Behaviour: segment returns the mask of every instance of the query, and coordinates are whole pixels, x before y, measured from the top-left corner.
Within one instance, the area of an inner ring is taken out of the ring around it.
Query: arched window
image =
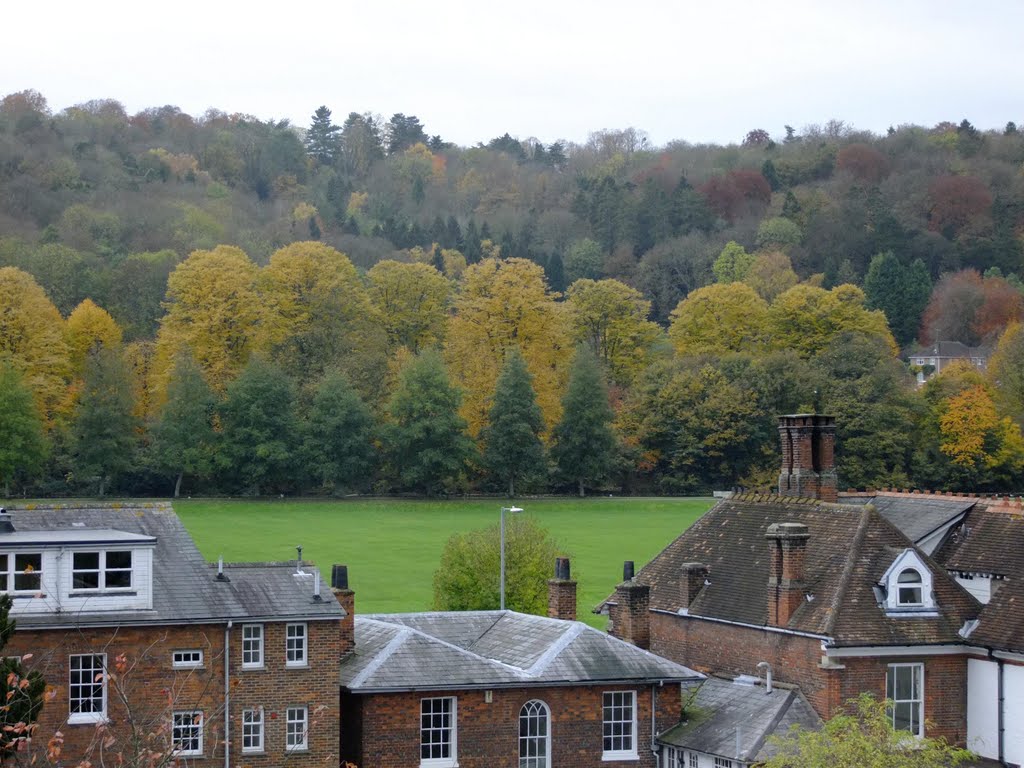
[[[537,700],[532,700],[524,704],[519,714],[519,768],[550,768],[550,710],[544,702]]]
[[[908,568],[899,573],[897,580],[897,604],[901,606],[907,606],[922,605],[923,601],[922,592],[922,578],[920,573],[916,569]]]

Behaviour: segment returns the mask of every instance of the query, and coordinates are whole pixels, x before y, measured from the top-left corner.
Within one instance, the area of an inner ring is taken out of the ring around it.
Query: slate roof
[[[840,496],[839,503],[847,505],[863,506],[869,503],[873,505],[879,514],[900,530],[913,542],[919,542],[930,534],[954,521],[973,507],[979,500],[971,498],[924,495],[918,496],[893,496],[880,494],[873,496]]]
[[[356,648],[341,664],[341,685],[357,693],[414,690],[523,687],[568,684],[591,684],[618,681],[637,682],[699,680],[700,674],[583,624],[505,611],[357,615],[355,621]]]
[[[696,688],[695,696],[686,709],[689,718],[657,737],[660,743],[749,763],[766,761],[778,751],[768,743],[768,736],[786,734],[792,725],[797,724],[809,729],[820,728],[821,721],[799,690],[774,686],[770,695],[762,685],[710,677]]]
[[[678,582],[682,564],[699,562],[709,566],[708,583],[689,606],[688,614],[761,626],[767,625],[769,546],[764,534],[772,523],[794,522],[807,525],[810,535],[806,549],[804,583],[807,597],[788,622],[787,628],[830,638],[835,646],[947,644],[961,641],[958,631],[981,611],[979,603],[950,578],[939,564],[920,553],[934,575],[934,590],[939,617],[888,617],[878,603],[873,590],[896,557],[912,543],[870,506],[860,507],[824,503],[810,499],[746,493],[718,503],[636,574],[636,581],[650,586],[650,608],[678,614],[681,608]],[[597,608],[614,602],[614,594]]]
[[[231,619],[315,620],[340,619],[345,613],[324,583],[320,602],[313,599],[313,576],[296,578],[297,562],[225,564],[226,581],[216,580],[216,566],[206,561],[168,502],[150,502],[100,505],[52,504],[8,508],[17,536],[30,537],[32,532],[74,531],[87,536],[89,531],[106,535],[113,531],[156,538],[153,556],[153,610],[114,612],[22,614],[17,617],[18,628],[198,623]],[[311,575],[314,571],[307,562],[302,569]],[[0,533],[0,549],[8,534]]]

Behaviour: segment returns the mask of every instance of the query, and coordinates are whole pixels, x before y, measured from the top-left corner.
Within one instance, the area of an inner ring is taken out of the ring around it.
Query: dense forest
[[[777,467],[774,415],[812,409],[837,415],[842,485],[1018,491],[1024,463],[1024,283],[1024,136],[1011,122],[1000,132],[979,132],[966,119],[930,127],[901,125],[878,137],[836,121],[774,135],[755,127],[728,147],[679,143],[654,148],[640,129],[595,131],[584,145],[500,136],[460,148],[429,132],[417,116],[350,113],[337,123],[328,107],[317,108],[308,126],[210,110],[197,118],[169,105],[130,115],[114,100],[88,102],[53,114],[41,94],[25,90],[0,100],[0,485],[9,493],[297,493],[600,490],[688,493],[736,485],[769,486]],[[986,370],[956,365],[919,389],[902,349],[953,340],[993,353]]]

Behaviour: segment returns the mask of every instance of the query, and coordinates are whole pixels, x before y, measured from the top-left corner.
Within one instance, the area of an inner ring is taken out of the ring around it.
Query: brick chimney
[[[354,602],[354,591],[349,588],[347,565],[334,564],[332,568],[331,581],[332,592],[346,614],[340,621],[340,655],[344,655],[354,650],[355,643],[354,632],[355,609]]]
[[[555,562],[555,571],[554,578],[548,580],[548,616],[552,618],[571,621],[576,620],[577,608],[577,582],[571,579],[570,572],[570,562],[568,558],[558,557]]]
[[[776,523],[769,526],[765,535],[770,548],[769,575],[767,589],[767,623],[772,626],[781,627],[788,626],[790,619],[803,603],[805,599],[804,578],[806,547],[810,534],[807,526],[802,523]]]
[[[780,495],[814,498],[829,502],[837,502],[838,481],[834,463],[835,417],[813,414],[795,414],[779,416],[779,429],[782,453],[782,464],[779,480],[778,491]]]
[[[611,625],[608,630],[614,636],[631,643],[643,649],[649,649],[650,641],[649,586],[637,583],[634,577],[634,561],[626,561],[624,565],[624,581],[615,588],[615,605],[610,607]]]
[[[709,572],[708,566],[702,563],[692,562],[681,565],[679,583],[679,600],[681,609],[688,609],[703,588]]]

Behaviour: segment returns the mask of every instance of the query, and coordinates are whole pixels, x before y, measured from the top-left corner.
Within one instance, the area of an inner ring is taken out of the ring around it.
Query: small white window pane
[[[307,749],[308,725],[308,711],[306,707],[291,707],[287,709],[286,730],[286,746],[289,751]]]
[[[242,630],[242,666],[250,668],[263,667],[263,625],[243,625]]]
[[[263,709],[243,709],[242,724],[243,752],[263,752]]]
[[[197,755],[202,754],[203,744],[203,712],[188,711],[190,712],[173,712],[172,737],[172,746],[177,754],[184,755]]]

